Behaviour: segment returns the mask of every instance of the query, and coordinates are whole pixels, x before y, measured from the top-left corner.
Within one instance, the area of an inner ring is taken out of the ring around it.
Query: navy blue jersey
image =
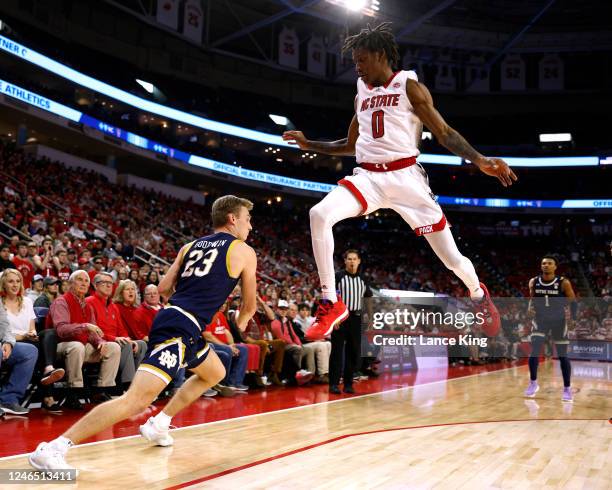
[[[565,318],[565,308],[567,304],[567,299],[563,291],[562,284],[564,278],[556,275],[552,281],[545,282],[540,275],[534,278],[534,299],[532,303],[535,309],[536,315],[536,322],[544,322],[550,320],[560,320]]]
[[[231,276],[229,254],[231,247],[240,241],[235,236],[221,232],[200,238],[191,243],[183,258],[179,272],[175,292],[169,300],[170,305],[179,307],[195,316],[203,330],[204,329],[235,287],[239,279]]]

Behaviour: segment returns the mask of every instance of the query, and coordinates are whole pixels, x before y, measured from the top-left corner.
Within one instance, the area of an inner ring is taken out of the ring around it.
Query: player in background
[[[571,387],[571,365],[567,355],[569,342],[566,309],[569,305],[572,324],[576,319],[577,313],[576,297],[570,281],[565,277],[556,275],[557,265],[557,259],[550,255],[542,257],[541,264],[541,274],[529,280],[530,301],[529,306],[529,314],[534,319],[534,328],[531,335],[532,350],[529,359],[530,383],[525,392],[525,397],[534,397],[538,390],[537,375],[540,354],[547,335],[550,334],[556,347],[562,373],[564,385],[562,396],[562,402],[573,402]]]
[[[312,245],[321,283],[322,294],[316,319],[306,336],[315,339],[326,337],[334,327],[348,316],[347,307],[337,298],[334,281],[334,249],[333,226],[344,219],[369,214],[381,208],[389,208],[398,212],[417,234],[425,237],[436,254],[465,284],[471,297],[486,319],[485,330],[490,336],[499,332],[500,318],[485,286],[479,280],[471,261],[459,252],[442,211],[429,187],[427,174],[416,159],[422,126],[426,126],[449,151],[469,161],[486,174],[497,178],[503,186],[510,186],[518,178],[502,159],[485,157],[478,152],[454,129],[449,126],[435,108],[429,90],[417,80],[414,72],[393,70],[399,64],[399,50],[389,23],[384,23],[374,28],[367,27],[344,41],[343,52],[351,51],[358,75],[355,111],[346,138],[329,142],[308,140],[301,131],[285,131],[283,139],[306,150],[332,155],[355,156],[359,167],[310,211]]]
[[[30,465],[39,470],[71,469],[64,459],[70,447],[121,421],[143,412],[175,376],[181,367],[191,370],[194,375],[189,378],[161,411],[140,427],[141,434],[148,440],[160,446],[172,446],[173,440],[169,433],[169,425],[173,416],[199,398],[207,389],[221,381],[225,375],[225,369],[216,354],[202,337],[202,332],[240,280],[242,299],[240,313],[236,320],[237,326],[243,331],[256,310],[256,254],[245,242],[251,229],[250,214],[253,204],[248,200],[229,195],[217,199],[212,205],[212,220],[214,234],[200,238],[182,247],[176,259],[158,286],[161,294],[170,297],[169,306],[158,313],[153,323],[148,344],[147,357],[143,360],[129,389],[124,395],[97,406],[59,437],[49,443],[42,442],[29,457]]]

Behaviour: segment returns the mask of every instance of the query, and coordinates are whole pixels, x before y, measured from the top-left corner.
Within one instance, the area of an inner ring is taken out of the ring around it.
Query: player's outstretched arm
[[[436,137],[439,143],[455,154],[475,164],[483,173],[497,178],[505,188],[518,179],[506,162],[499,158],[485,157],[472,147],[456,130],[449,126],[434,106],[432,97],[428,89],[421,83],[408,79],[407,84],[407,91],[408,97],[413,107],[414,112]]]
[[[255,313],[257,308],[257,284],[256,280],[257,258],[255,252],[252,247],[243,242],[239,242],[233,249],[230,256],[231,270],[239,274],[241,281],[241,304],[238,316],[235,319],[237,327],[242,331],[244,331],[249,321]]]
[[[354,115],[350,124],[347,137],[339,140],[327,142],[325,141],[316,141],[308,140],[301,131],[285,131],[282,136],[284,141],[288,141],[290,144],[299,146],[299,149],[317,152],[330,155],[345,156],[355,156],[355,145],[359,135],[358,124],[356,116]]]
[[[168,298],[174,293],[176,284],[178,280],[178,276],[183,259],[185,254],[193,242],[191,242],[183,246],[166,274],[161,279],[158,286],[158,290],[161,296]]]

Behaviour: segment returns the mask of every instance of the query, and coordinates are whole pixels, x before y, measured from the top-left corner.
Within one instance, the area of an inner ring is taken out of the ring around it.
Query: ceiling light
[[[345,5],[349,10],[357,12],[358,11],[362,9],[366,6],[367,0],[344,0]]]
[[[269,114],[269,116],[277,125],[286,126],[288,126],[287,125],[289,121],[287,117],[273,114]]]
[[[151,94],[154,92],[155,88],[155,87],[152,83],[137,79],[136,78],[136,82],[144,88],[144,90]]]
[[[572,142],[572,137],[571,133],[552,133],[548,134],[539,134],[539,141],[543,143],[554,142]]]

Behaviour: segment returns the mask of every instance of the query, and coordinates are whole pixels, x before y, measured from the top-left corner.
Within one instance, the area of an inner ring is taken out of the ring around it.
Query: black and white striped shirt
[[[340,292],[340,296],[350,312],[355,313],[360,313],[363,305],[363,298],[374,296],[368,284],[359,274],[351,274],[345,270],[336,275],[336,287]]]

